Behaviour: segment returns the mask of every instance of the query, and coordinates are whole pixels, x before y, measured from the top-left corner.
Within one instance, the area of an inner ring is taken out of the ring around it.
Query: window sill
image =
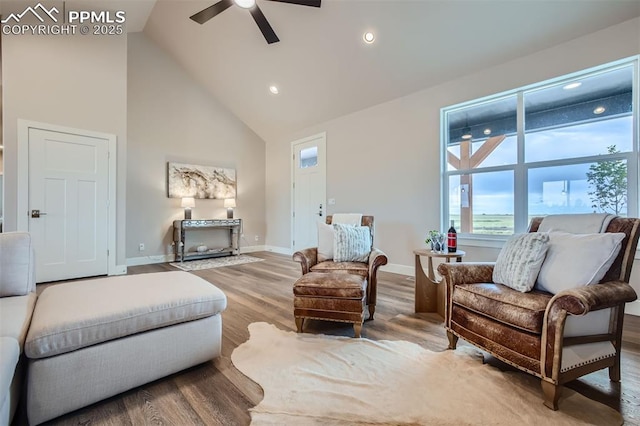
[[[475,247],[494,248],[501,249],[508,237],[475,236],[471,235],[463,236],[458,236],[458,245],[461,246]]]

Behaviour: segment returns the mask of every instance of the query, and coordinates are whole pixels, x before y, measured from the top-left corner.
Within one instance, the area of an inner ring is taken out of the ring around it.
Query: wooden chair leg
[[[361,336],[362,323],[354,323],[354,327],[353,325],[354,331],[354,337],[356,338],[360,338]]]
[[[374,318],[375,308],[375,304],[371,305],[372,304],[368,305],[369,316],[368,320],[373,320]]]
[[[621,363],[617,362],[611,367],[609,367],[609,376],[611,381],[615,382],[619,382],[621,378],[620,369],[620,364]]]
[[[301,333],[302,331],[304,320],[304,318],[299,317],[295,317],[295,321],[297,329],[297,333]]]
[[[553,410],[558,410],[558,402],[561,392],[561,386],[548,382],[544,380],[541,380],[541,385],[544,397],[544,405],[549,408]]]
[[[448,349],[456,350],[456,347],[458,339],[458,336],[449,331],[447,331],[447,336],[449,343]]]

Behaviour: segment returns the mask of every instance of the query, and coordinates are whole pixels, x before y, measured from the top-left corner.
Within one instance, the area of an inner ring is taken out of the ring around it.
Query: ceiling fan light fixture
[[[375,40],[375,35],[371,32],[365,32],[363,36],[363,40],[368,44],[372,44]]]
[[[565,90],[570,90],[575,89],[581,86],[583,84],[580,82],[573,82],[563,86],[564,91]]]
[[[245,9],[249,9],[255,6],[255,0],[233,0],[236,5],[240,7]]]

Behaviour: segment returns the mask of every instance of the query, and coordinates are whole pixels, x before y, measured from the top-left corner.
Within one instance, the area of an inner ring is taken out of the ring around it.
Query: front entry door
[[[108,150],[108,140],[94,137],[30,128],[28,137],[29,179],[29,231],[32,235],[36,252],[36,282],[43,282],[107,274],[108,270]]]
[[[317,228],[316,221],[325,221],[326,211],[326,135],[324,133],[293,142],[293,234],[292,245],[293,251],[317,246]]]

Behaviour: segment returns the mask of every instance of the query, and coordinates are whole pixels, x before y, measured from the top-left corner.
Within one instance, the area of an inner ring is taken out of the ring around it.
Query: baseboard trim
[[[263,250],[267,251],[285,255],[292,255],[293,253],[292,249],[283,247],[265,245]]]
[[[393,273],[410,276],[414,276],[415,272],[414,267],[398,264],[388,264],[380,267],[381,271]]]
[[[256,252],[265,251],[265,246],[263,245],[259,245],[255,246],[251,246],[241,247],[240,249],[240,253],[249,253]]]
[[[136,266],[152,264],[172,262],[175,260],[174,255],[156,255],[131,258],[126,259],[127,266]]]
[[[627,304],[625,308],[625,313],[628,314],[636,316],[640,316],[640,301],[635,301]]]

